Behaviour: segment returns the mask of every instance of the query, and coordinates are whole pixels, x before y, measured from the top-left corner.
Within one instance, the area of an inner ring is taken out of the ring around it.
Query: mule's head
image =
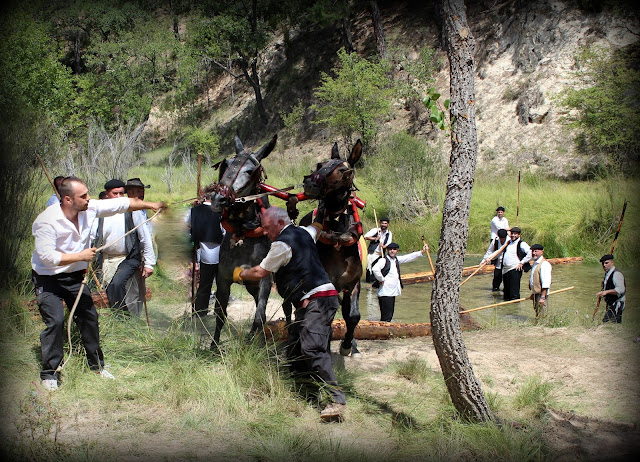
[[[342,160],[339,155],[337,143],[335,143],[332,149],[331,158],[327,161],[318,163],[315,170],[311,174],[304,177],[303,185],[305,195],[310,199],[321,199],[334,194],[347,191],[350,193],[354,186],[353,185],[355,173],[354,167],[362,155],[362,144],[359,139],[352,149],[347,161]]]
[[[277,134],[254,154],[245,148],[237,135],[233,138],[236,152],[235,156],[229,159],[225,159],[213,166],[219,169],[219,181],[214,185],[211,197],[211,206],[213,210],[220,213],[224,208],[231,207],[237,198],[246,196],[257,192],[258,186],[263,177],[263,169],[261,163],[273,150],[277,141]]]

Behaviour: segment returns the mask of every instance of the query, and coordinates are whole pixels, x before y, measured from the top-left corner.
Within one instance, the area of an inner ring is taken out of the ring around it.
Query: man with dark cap
[[[398,256],[399,244],[392,242],[387,247],[387,255],[379,258],[372,264],[372,273],[376,280],[372,286],[378,289],[378,298],[381,315],[381,321],[387,322],[391,322],[394,314],[395,304],[395,298],[401,294],[402,284],[399,264],[404,263],[411,262],[422,256],[427,250],[426,242],[422,250],[413,252],[402,256]]]
[[[493,217],[490,224],[491,238],[492,241],[496,239],[498,230],[503,229],[508,230],[509,226],[508,221],[506,217],[504,217],[505,211],[505,207],[499,206],[496,210],[496,216]]]
[[[151,276],[157,259],[156,249],[153,243],[153,233],[151,223],[147,222],[144,226],[147,230],[150,239],[152,244],[149,250],[145,245],[143,248],[142,262],[139,268],[127,282],[126,291],[125,303],[130,313],[137,315],[142,312],[143,307],[146,294],[146,286],[145,279]],[[125,192],[127,197],[145,200],[145,189],[150,188],[150,185],[146,185],[138,178],[127,179],[125,186]],[[134,213],[140,215],[141,221],[146,221],[148,217],[145,209]]]
[[[533,307],[536,314],[536,318],[543,318],[546,314],[548,303],[548,295],[550,288],[552,277],[552,268],[550,263],[543,256],[544,250],[543,246],[539,244],[535,244],[531,246],[532,258],[534,262],[531,269],[531,274],[529,280],[529,288],[532,292]]]
[[[522,272],[526,272],[530,270],[531,250],[528,244],[520,239],[521,230],[517,227],[510,228],[511,238],[507,247],[504,252],[502,264],[502,270],[504,289],[504,300],[508,301],[520,298],[520,287]]]
[[[100,218],[95,223],[93,227],[93,234],[97,243],[96,247],[112,243],[102,251],[102,283],[106,288],[106,294],[110,305],[117,314],[121,315],[126,312],[139,316],[140,308],[137,304],[128,307],[125,300],[127,292],[127,284],[141,264],[143,256],[145,260],[143,272],[143,278],[151,275],[156,262],[151,238],[145,225],[137,227],[136,231],[121,239],[127,232],[144,222],[144,214],[128,212],[123,214]],[[125,196],[125,183],[118,179],[113,179],[105,183],[106,200]]]
[[[605,275],[602,285],[602,290],[595,295],[599,298],[603,298],[607,305],[606,311],[602,322],[611,322],[621,323],[623,310],[625,308],[626,294],[625,280],[623,275],[615,266],[613,254],[606,254],[600,259]]]
[[[261,218],[262,231],[272,243],[267,255],[259,265],[250,268],[236,267],[233,272],[233,282],[256,281],[274,274],[278,293],[296,307],[295,320],[289,327],[287,346],[287,355],[291,362],[292,369],[310,373],[315,376],[329,394],[332,400],[321,412],[321,419],[326,421],[341,420],[346,409],[346,399],[344,393],[339,389],[333,368],[329,345],[331,334],[331,324],[339,305],[338,294],[321,263],[315,242],[322,229],[322,223],[314,222],[311,226],[299,227],[293,225],[286,210],[273,206],[266,209]]]
[[[367,253],[368,254],[366,274],[365,278],[366,282],[371,282],[375,281],[372,275],[371,270],[373,262],[384,255],[385,250],[392,241],[392,233],[388,228],[389,222],[389,218],[383,217],[380,221],[380,228],[373,228],[363,236],[366,241],[369,241]]]
[[[485,264],[489,257],[496,252],[503,246],[507,239],[507,229],[498,229],[496,238],[492,240],[480,264]],[[504,254],[501,251],[491,262],[494,266],[494,272],[492,284],[492,289],[495,293],[500,290],[500,286],[502,282],[502,262]]]

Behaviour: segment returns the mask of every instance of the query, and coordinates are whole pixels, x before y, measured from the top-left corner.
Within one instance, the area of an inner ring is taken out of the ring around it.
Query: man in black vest
[[[380,221],[380,228],[373,228],[363,236],[366,241],[369,241],[367,250],[368,256],[366,272],[366,282],[374,282],[375,280],[371,272],[372,265],[379,257],[383,256],[386,248],[392,241],[392,233],[388,228],[389,222],[389,218],[383,217]]]
[[[413,261],[422,256],[427,250],[427,244],[425,243],[422,250],[410,253],[402,256],[398,256],[399,244],[392,242],[387,247],[387,255],[376,260],[372,266],[372,273],[376,280],[372,286],[378,289],[378,298],[381,315],[381,321],[387,322],[391,322],[393,317],[395,306],[395,298],[401,294],[402,284],[399,264]]]
[[[346,407],[345,395],[339,388],[332,366],[331,354],[328,348],[331,336],[331,324],[339,305],[338,294],[321,264],[315,242],[323,226],[319,222],[307,227],[297,227],[291,224],[287,211],[278,207],[269,207],[262,216],[261,223],[265,234],[272,242],[269,252],[260,264],[251,268],[237,267],[234,271],[234,282],[256,281],[274,274],[278,293],[296,307],[295,320],[289,328],[287,347],[287,352],[293,370],[308,372],[315,376],[329,394],[333,402],[329,403],[321,413],[322,420],[341,420]]]
[[[504,244],[507,239],[507,229],[499,229],[496,234],[497,234],[496,238],[490,244],[480,264],[486,263],[489,257],[499,250]],[[494,266],[494,272],[492,284],[492,289],[495,293],[500,290],[500,286],[502,282],[502,262],[504,254],[501,251],[491,262]]]
[[[502,268],[504,295],[503,297],[505,301],[515,300],[520,298],[520,287],[522,272],[528,272],[531,268],[530,262],[532,258],[530,246],[520,238],[521,231],[519,227],[510,228],[511,238],[503,254]]]
[[[213,211],[209,199],[193,207],[187,218],[190,231],[191,239],[197,252],[197,257],[199,277],[199,282],[194,303],[195,314],[199,316],[205,316],[208,312],[213,282],[217,275],[218,270],[220,246],[224,234],[221,225],[221,218],[219,213]]]
[[[602,285],[602,290],[596,294],[598,298],[603,298],[607,305],[606,311],[602,322],[611,322],[621,323],[622,314],[625,307],[626,295],[626,289],[624,275],[615,267],[614,258],[612,254],[607,254],[600,258],[605,275]]]
[[[96,247],[111,243],[114,243],[102,250],[102,282],[106,287],[106,293],[109,304],[117,315],[129,314],[140,315],[133,307],[129,308],[125,300],[127,293],[127,283],[138,269],[142,261],[142,256],[146,256],[145,267],[143,271],[143,277],[147,277],[152,274],[155,263],[152,240],[145,225],[136,228],[136,232],[128,233],[122,240],[121,237],[144,221],[144,215],[130,212],[118,215],[103,217],[96,221],[93,232],[95,236]],[[125,183],[118,179],[113,179],[105,183],[106,199],[125,197]]]

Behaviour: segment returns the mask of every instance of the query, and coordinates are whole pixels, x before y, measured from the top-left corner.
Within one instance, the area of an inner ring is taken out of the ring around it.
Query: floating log
[[[395,338],[405,338],[431,336],[431,323],[402,323],[360,320],[354,332],[355,339],[370,340],[385,340]],[[267,339],[274,339],[278,341],[286,341],[288,336],[285,320],[269,321],[264,328],[265,335]],[[341,319],[332,321],[333,340],[342,340],[346,332],[346,325],[344,320]],[[467,314],[460,314],[460,321],[462,330],[476,330],[480,328],[479,324],[475,322],[471,316]]]
[[[432,281],[433,279],[433,274],[430,270],[426,272],[410,273],[401,275],[402,282],[406,285]],[[584,257],[562,257],[556,258],[546,259],[553,265],[558,264],[573,263],[582,261]],[[488,264],[480,269],[477,274],[493,273],[494,269],[494,265]],[[463,277],[469,275],[478,269],[478,265],[463,268],[462,275]]]

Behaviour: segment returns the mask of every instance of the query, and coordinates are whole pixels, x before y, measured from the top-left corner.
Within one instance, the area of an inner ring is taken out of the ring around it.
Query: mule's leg
[[[215,297],[215,305],[214,310],[216,318],[216,323],[214,335],[211,347],[214,348],[219,341],[222,328],[223,328],[226,321],[227,313],[227,309],[231,287],[231,280],[218,280]]]
[[[354,336],[355,329],[360,320],[359,303],[360,283],[359,281],[350,293],[345,293],[342,302],[342,313],[346,326],[346,331],[345,336],[340,346],[340,355],[347,356],[351,353],[352,357],[358,357],[362,355],[357,348],[357,345]]]
[[[255,300],[256,306],[256,311],[250,334],[255,334],[258,330],[263,329],[266,319],[266,308],[271,289],[271,277],[261,279],[258,285],[247,285],[246,287]]]

